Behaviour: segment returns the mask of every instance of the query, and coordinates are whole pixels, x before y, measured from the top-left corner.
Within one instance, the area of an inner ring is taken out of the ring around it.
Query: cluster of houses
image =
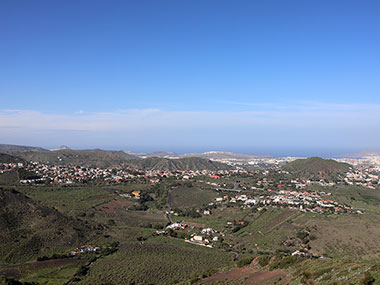
[[[50,184],[68,184],[88,182],[104,182],[108,184],[115,184],[136,179],[143,179],[152,184],[156,184],[160,182],[162,178],[174,177],[180,180],[188,180],[201,175],[210,175],[210,177],[219,177],[222,175],[232,175],[246,171],[242,170],[218,170],[214,171],[208,170],[179,170],[175,171],[161,170],[143,170],[119,167],[107,168],[96,168],[92,167],[53,165],[37,162],[30,162],[25,165],[22,163],[4,163],[0,164],[0,173],[12,170],[16,168],[23,168],[36,174],[40,178],[28,179],[24,179],[19,182],[26,184],[40,183],[46,181]]]
[[[24,164],[22,163],[1,163],[0,166],[0,174],[5,172],[10,171],[16,168],[23,168],[24,166]]]
[[[212,248],[213,246],[213,242],[215,242],[219,241],[219,236],[224,236],[224,233],[220,233],[215,230],[211,228],[204,228],[199,232],[195,233],[191,233],[190,238],[185,238],[185,242],[191,243]],[[168,230],[175,230],[173,231],[184,230],[188,228],[189,228],[189,231],[195,228],[193,227],[195,226],[189,227],[186,223],[178,222],[174,222],[169,225],[164,229],[156,230],[155,235],[164,235],[164,236],[168,235]]]
[[[91,252],[95,252],[99,250],[99,247],[94,247],[90,245],[86,245],[75,249],[75,250],[71,252],[71,255],[75,255],[74,256],[82,253]]]
[[[380,169],[379,167],[369,167],[371,168],[359,169],[351,170],[350,172],[346,173],[346,177],[344,179],[345,183],[349,184],[350,185],[356,185],[366,187],[371,189],[375,189],[375,185],[379,184],[380,176],[380,175],[372,173],[379,173]]]
[[[304,212],[323,213],[350,213],[353,211],[351,207],[347,206],[326,198],[331,195],[331,193],[325,192],[314,192],[283,190],[277,191],[268,189],[268,195],[263,195],[256,197],[252,197],[246,194],[241,194],[233,196],[225,195],[222,197],[217,197],[215,201],[215,205],[226,203],[237,203],[242,207],[252,207],[279,206],[299,210]],[[214,205],[214,203],[209,203],[210,207]]]

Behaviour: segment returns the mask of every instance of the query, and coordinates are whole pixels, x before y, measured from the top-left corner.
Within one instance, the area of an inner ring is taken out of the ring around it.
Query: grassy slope
[[[49,255],[55,253],[63,253],[84,243],[90,235],[90,228],[82,222],[66,216],[54,209],[43,206],[29,198],[18,192],[13,190],[6,190],[0,189],[0,227],[2,230],[0,232],[1,241],[0,246],[0,254],[1,262],[8,262],[10,263],[34,260],[37,256],[44,255]]]
[[[20,180],[19,174],[17,170],[15,169],[0,174],[0,185],[18,185]]]
[[[97,262],[91,267],[88,275],[82,280],[81,284],[175,284],[181,281],[185,281],[203,274],[230,264],[232,260],[231,255],[225,252],[185,243],[184,241],[167,238],[156,237],[148,240],[142,243],[138,242],[130,242],[123,244],[118,252]]]
[[[168,203],[171,208],[188,208],[206,205],[211,202],[215,202],[215,197],[217,197],[217,192],[210,190],[203,190],[196,186],[189,187],[182,185],[173,188],[169,193],[168,198]]]
[[[32,198],[42,201],[46,206],[55,207],[59,210],[71,214],[75,214],[81,211],[85,211],[95,206],[112,200],[114,196],[109,192],[97,186],[86,186],[54,187],[35,187],[28,186],[24,187],[19,187],[18,189]]]
[[[366,213],[362,215],[339,215],[335,216],[315,215],[309,214],[296,221],[301,225],[305,225],[316,238],[316,240],[310,242],[314,253],[324,254],[333,257],[346,257],[357,258],[376,259],[380,258],[380,229],[378,225],[380,224],[380,215],[376,213]]]

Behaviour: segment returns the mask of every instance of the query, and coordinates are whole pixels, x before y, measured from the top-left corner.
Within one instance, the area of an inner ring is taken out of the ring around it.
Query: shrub
[[[375,281],[375,279],[370,272],[367,271],[364,275],[364,277],[362,281],[361,280],[361,284],[365,285],[369,285],[374,283]]]
[[[301,261],[302,259],[295,256],[287,256],[283,258],[276,258],[276,259],[270,266],[270,270],[276,269],[279,268],[284,269]]]
[[[81,266],[77,272],[76,275],[78,276],[82,276],[86,275],[89,269],[89,268],[85,266]]]
[[[252,262],[254,258],[252,257],[245,257],[247,258],[243,258],[237,261],[237,265],[238,267],[242,267],[248,265]]]
[[[307,238],[309,234],[306,232],[300,231],[302,232],[297,232],[297,235],[296,233],[297,238],[301,239],[302,240],[306,239]]]
[[[272,256],[266,255],[262,256],[260,256],[258,257],[258,261],[259,265],[263,267],[269,264],[271,257]]]

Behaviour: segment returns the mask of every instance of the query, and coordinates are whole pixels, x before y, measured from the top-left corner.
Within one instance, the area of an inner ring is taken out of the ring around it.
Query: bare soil
[[[96,210],[99,210],[107,212],[115,212],[118,210],[125,209],[126,206],[131,204],[127,201],[113,200],[112,201],[96,206]]]
[[[211,284],[215,283],[220,284],[220,283],[233,284],[272,284],[276,281],[276,284],[290,284],[290,279],[283,270],[266,271],[260,270],[256,266],[253,262],[251,265],[241,268],[235,268],[228,272],[223,272],[217,273],[211,276],[204,278],[197,282],[197,284]]]

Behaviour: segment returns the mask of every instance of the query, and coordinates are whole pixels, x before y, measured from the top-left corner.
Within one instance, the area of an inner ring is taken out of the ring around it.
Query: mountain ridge
[[[28,151],[50,151],[47,149],[45,149],[41,147],[27,146],[22,145],[4,144],[0,144],[0,152],[5,153],[25,152]]]

